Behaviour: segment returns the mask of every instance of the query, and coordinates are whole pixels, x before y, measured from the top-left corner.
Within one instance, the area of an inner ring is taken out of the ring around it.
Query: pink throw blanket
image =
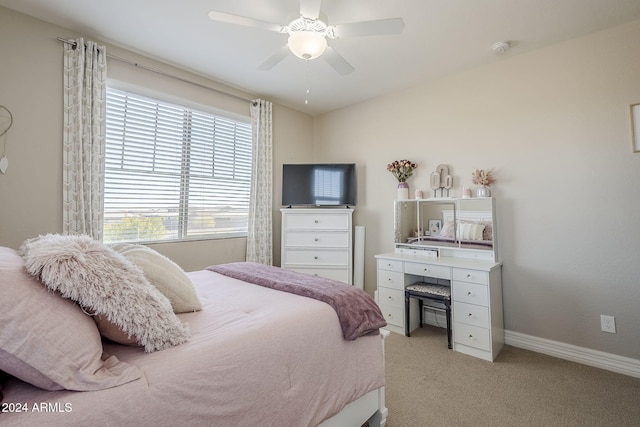
[[[364,291],[344,283],[329,279],[309,275],[272,266],[248,262],[238,262],[225,264],[209,266],[208,270],[230,277],[254,284],[315,299],[329,304],[337,313],[345,340],[354,340],[360,336],[375,335],[379,333],[379,328],[386,326],[386,322],[379,308],[373,299]]]

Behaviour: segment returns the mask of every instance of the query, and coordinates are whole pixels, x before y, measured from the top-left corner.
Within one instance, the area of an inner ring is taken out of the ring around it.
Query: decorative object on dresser
[[[492,169],[487,170],[477,169],[472,173],[472,183],[480,186],[477,191],[477,197],[491,197],[490,186],[496,181],[492,174]]]
[[[495,198],[438,198],[419,200],[395,201],[395,252],[376,255],[377,263],[377,284],[376,299],[387,322],[387,329],[393,332],[410,335],[411,331],[423,323],[430,323],[442,327],[436,316],[436,324],[423,321],[424,313],[442,307],[429,307],[428,303],[424,302],[424,311],[420,309],[419,300],[411,291],[413,285],[424,283],[448,287],[450,291],[451,318],[448,323],[451,329],[453,351],[462,352],[489,361],[494,361],[504,344],[504,334],[502,300],[501,264],[498,260],[498,251],[495,215]],[[427,234],[422,232],[434,220],[442,221],[440,232]]]
[[[433,196],[436,197],[437,195],[437,190],[440,190],[440,197],[444,197],[444,190],[448,191],[447,192],[447,197],[449,197],[449,192],[453,185],[453,179],[449,171],[449,166],[442,164],[437,166],[435,171],[431,173],[430,178],[430,184],[433,191]]]
[[[402,200],[409,199],[409,187],[407,181],[408,178],[412,176],[413,172],[418,166],[417,164],[405,159],[401,160],[397,160],[387,165],[387,170],[391,172],[398,181],[398,194],[397,196],[398,200]]]
[[[353,269],[353,252],[352,219],[353,208],[285,208],[281,209],[282,217],[281,262],[282,268],[341,281],[352,285]]]

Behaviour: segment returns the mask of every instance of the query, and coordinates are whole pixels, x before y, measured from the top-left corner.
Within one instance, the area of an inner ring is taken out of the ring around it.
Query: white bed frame
[[[330,418],[322,422],[318,427],[328,427],[361,426],[368,421],[370,427],[385,427],[388,413],[388,409],[385,405],[385,387],[383,386],[378,389],[373,390],[356,400],[345,406],[342,411]],[[380,329],[383,352],[383,364],[384,362],[384,344],[385,339],[390,333],[388,330]]]

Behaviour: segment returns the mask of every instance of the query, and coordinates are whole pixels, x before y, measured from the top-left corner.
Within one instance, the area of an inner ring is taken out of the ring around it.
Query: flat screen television
[[[356,206],[356,175],[355,164],[324,163],[326,164],[284,164],[282,178],[282,206]]]

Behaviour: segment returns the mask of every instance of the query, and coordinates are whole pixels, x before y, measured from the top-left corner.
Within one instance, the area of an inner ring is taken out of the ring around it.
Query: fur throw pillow
[[[88,312],[104,317],[121,328],[123,332],[132,337],[149,352],[160,350],[186,342],[189,337],[188,327],[182,324],[174,313],[169,300],[147,281],[141,269],[107,246],[85,235],[69,235],[47,234],[25,241],[20,249],[20,254],[24,257],[26,270],[41,281],[47,287],[76,302]]]

